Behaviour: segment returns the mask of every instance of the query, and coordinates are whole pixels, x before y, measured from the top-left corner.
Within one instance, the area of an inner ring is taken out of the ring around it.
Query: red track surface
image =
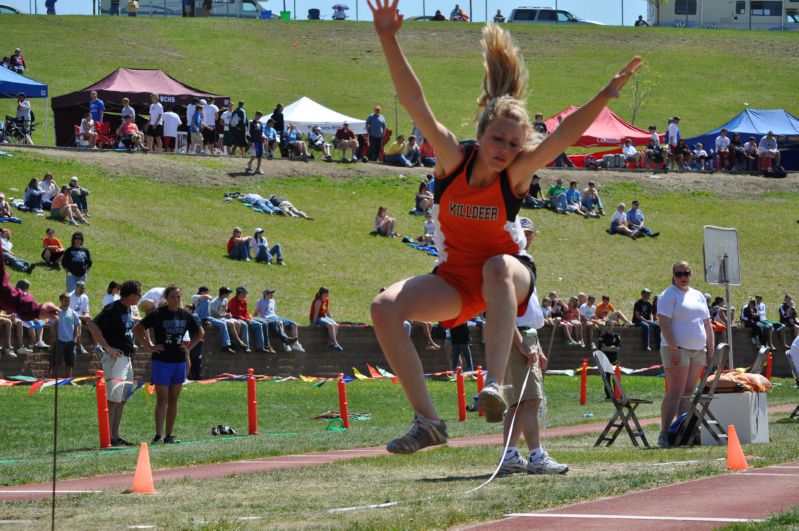
[[[783,465],[712,477],[615,497],[601,499],[537,513],[509,517],[500,521],[477,525],[468,528],[507,529],[606,529],[646,525],[648,531],[659,529],[709,529],[733,523],[729,520],[701,521],[696,518],[743,519],[760,519],[789,509],[799,504],[799,461]],[[155,484],[180,479],[207,479],[281,469],[310,466],[361,457],[388,455],[383,446],[312,454],[295,455],[159,470],[153,472]],[[57,494],[117,489],[129,489],[132,483],[132,473],[58,481]],[[0,487],[0,501],[20,501],[51,497],[51,483]],[[601,432],[606,422],[548,429],[548,437],[561,437]],[[501,435],[464,437],[449,441],[449,446],[501,445]],[[779,406],[768,409],[770,413],[791,412],[794,406]],[[642,425],[656,424],[658,419],[644,419]],[[615,515],[616,519],[601,518],[595,515]],[[680,520],[668,520],[662,518],[684,518]],[[579,519],[575,515],[588,516]]]

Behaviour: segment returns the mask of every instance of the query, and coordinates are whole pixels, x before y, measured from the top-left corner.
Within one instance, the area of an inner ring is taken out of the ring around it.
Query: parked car
[[[579,24],[602,25],[602,23],[580,19],[568,11],[549,7],[520,7],[512,10],[507,22],[543,23],[556,24]]]
[[[10,6],[0,4],[0,14],[19,14],[22,13],[18,10]]]

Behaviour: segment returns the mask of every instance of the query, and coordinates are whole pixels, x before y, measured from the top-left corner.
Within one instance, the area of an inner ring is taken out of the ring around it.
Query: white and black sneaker
[[[517,452],[508,456],[506,455],[500,467],[499,472],[501,474],[508,475],[506,474],[527,473],[528,471],[528,461]]]
[[[537,460],[530,459],[527,465],[527,471],[530,474],[547,475],[566,474],[570,468],[566,465],[557,463],[554,459],[549,456],[547,452],[544,452]]]
[[[480,392],[478,396],[478,408],[484,412],[487,422],[494,423],[502,421],[505,412],[507,408],[507,404],[503,396],[497,383],[495,381],[486,385]]]
[[[411,454],[425,447],[443,444],[447,442],[448,433],[445,424],[443,420],[433,421],[426,418],[419,413],[415,413],[411,429],[402,437],[390,441],[387,445],[387,450],[392,453],[403,454]]]

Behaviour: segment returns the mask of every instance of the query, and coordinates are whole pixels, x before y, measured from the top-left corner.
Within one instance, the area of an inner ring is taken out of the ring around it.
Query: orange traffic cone
[[[133,480],[132,488],[132,492],[143,494],[152,494],[156,493],[153,480],[149,456],[148,446],[146,442],[141,442],[137,465]]]
[[[727,466],[728,470],[744,470],[748,469],[745,457],[736,432],[734,425],[730,424],[727,431],[728,440],[727,453]]]

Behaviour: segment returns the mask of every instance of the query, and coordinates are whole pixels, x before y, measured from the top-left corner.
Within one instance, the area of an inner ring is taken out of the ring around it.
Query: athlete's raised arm
[[[397,41],[397,34],[403,22],[403,15],[397,13],[398,0],[366,0],[373,14],[374,25],[382,46],[397,94],[398,99],[422,133],[434,148],[440,166],[447,170],[454,168],[461,161],[462,155],[457,137],[443,125],[437,121],[425,98],[421,85]]]

